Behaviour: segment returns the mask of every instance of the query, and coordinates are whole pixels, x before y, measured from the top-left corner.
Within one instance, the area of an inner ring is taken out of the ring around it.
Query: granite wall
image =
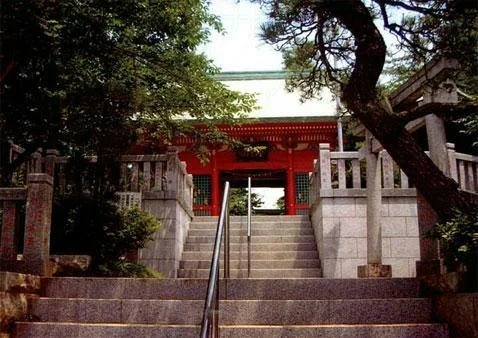
[[[320,191],[320,197],[317,202],[311,206],[311,216],[323,269],[323,278],[357,278],[357,266],[367,264],[366,191],[362,189],[333,189]],[[382,263],[392,265],[392,277],[412,277],[416,276],[415,263],[420,257],[416,197],[415,189],[382,189],[382,217],[381,221],[382,231]]]

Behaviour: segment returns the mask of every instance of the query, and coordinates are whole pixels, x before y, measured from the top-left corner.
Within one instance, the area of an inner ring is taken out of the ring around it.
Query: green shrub
[[[51,252],[57,254],[83,254],[92,256],[92,271],[99,274],[103,271],[119,268],[119,272],[134,268],[122,261],[129,252],[144,247],[153,234],[160,229],[161,224],[157,219],[148,213],[141,210],[137,207],[120,211],[113,198],[108,196],[74,195],[68,195],[55,200],[52,221]]]
[[[478,253],[478,211],[474,211],[465,213],[459,210],[454,210],[454,216],[448,220],[443,222],[437,223],[427,236],[440,240],[441,247],[444,254],[445,263],[450,271],[455,271],[461,263],[469,269],[475,270],[476,268]]]

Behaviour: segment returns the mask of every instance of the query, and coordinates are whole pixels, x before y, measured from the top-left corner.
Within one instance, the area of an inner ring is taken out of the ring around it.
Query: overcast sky
[[[281,53],[277,51],[271,46],[266,44],[259,38],[260,28],[260,24],[265,21],[265,16],[262,12],[259,5],[255,3],[251,3],[247,0],[243,0],[239,2],[235,0],[212,0],[209,11],[221,17],[225,31],[224,35],[214,32],[210,38],[211,42],[204,47],[204,51],[214,62],[218,66],[224,71],[238,71],[279,70],[283,69]]]

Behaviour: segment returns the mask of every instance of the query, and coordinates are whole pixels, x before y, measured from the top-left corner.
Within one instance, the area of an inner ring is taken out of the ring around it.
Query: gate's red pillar
[[[286,215],[296,215],[295,200],[295,183],[294,178],[293,163],[292,152],[293,152],[292,148],[288,148],[288,163],[287,168],[286,191],[285,195],[286,209]]]
[[[217,164],[216,151],[215,149],[212,150],[211,161],[212,168],[211,183],[211,191],[212,209],[211,211],[213,216],[218,216],[220,211],[219,210],[220,200],[219,177],[219,173],[217,168]]]

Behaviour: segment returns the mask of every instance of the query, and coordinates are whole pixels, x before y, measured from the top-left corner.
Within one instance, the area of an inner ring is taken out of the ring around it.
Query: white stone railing
[[[193,185],[192,176],[187,173],[185,163],[180,161],[176,149],[170,148],[167,154],[141,155],[123,155],[120,159],[120,205],[138,205],[138,201],[141,197],[141,193],[148,192],[162,192],[162,197],[172,198],[176,198],[181,201],[188,210],[192,210],[192,205]],[[57,157],[56,162],[57,168],[56,172],[59,184],[60,191],[65,191],[67,186],[66,171],[66,165],[70,159],[66,157]],[[85,159],[90,163],[98,162],[96,156],[92,156]]]
[[[447,143],[448,157],[450,165],[450,176],[457,182],[458,182],[461,189],[473,192],[478,192],[478,156],[471,155],[455,152],[454,145],[453,143]]]
[[[320,144],[319,161],[316,161],[313,172],[310,177],[310,187],[311,191],[310,196],[315,199],[319,194],[319,189],[356,189],[365,188],[362,177],[365,178],[365,160],[361,166],[361,162],[364,157],[362,151],[332,152],[329,144]],[[386,189],[403,188],[409,188],[409,184],[407,176],[398,167],[393,161],[390,155],[384,150],[380,151],[382,179],[382,188]]]

